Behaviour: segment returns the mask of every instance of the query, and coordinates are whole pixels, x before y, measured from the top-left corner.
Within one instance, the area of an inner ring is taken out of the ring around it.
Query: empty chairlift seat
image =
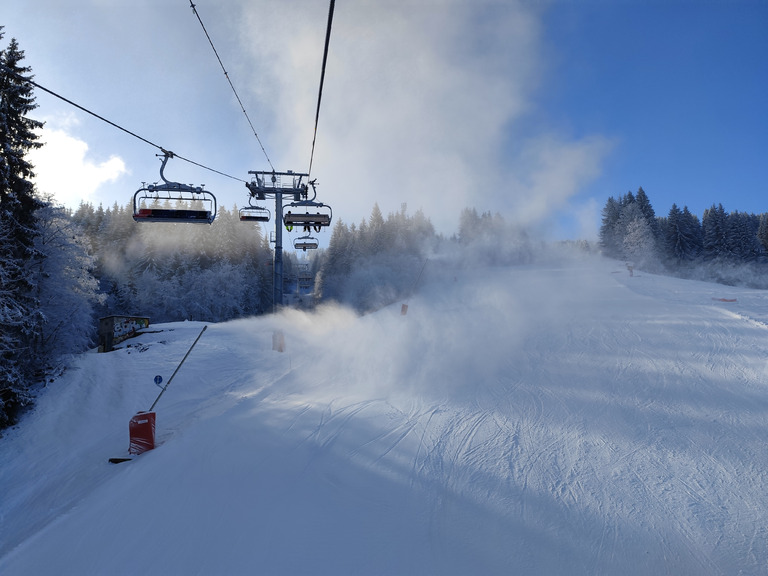
[[[317,249],[319,244],[317,239],[312,237],[304,236],[305,237],[300,237],[294,240],[293,245],[295,250],[300,250],[305,251],[309,249]]]
[[[257,206],[249,206],[239,210],[239,220],[245,222],[269,222],[271,217],[269,210],[263,207]]]
[[[165,152],[162,162],[160,173],[163,184],[145,184],[134,194],[133,207],[133,219],[137,222],[206,223],[211,224],[216,216],[216,199],[213,194],[205,190],[200,186],[195,186],[169,181],[164,177],[164,168],[169,158],[173,157],[173,153]]]

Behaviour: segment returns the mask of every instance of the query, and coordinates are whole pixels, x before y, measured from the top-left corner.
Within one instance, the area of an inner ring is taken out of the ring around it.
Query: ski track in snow
[[[197,323],[161,325],[162,333],[141,335],[129,347],[107,354],[86,353],[40,398],[37,408],[0,441],[0,574],[10,574],[164,574],[263,573],[392,574],[768,574],[768,488],[766,367],[768,356],[768,293],[654,276],[617,274],[618,263],[586,260],[576,263],[469,271],[431,270],[403,318],[397,305],[359,319],[339,309],[213,324],[158,405],[158,448],[129,463],[111,467],[105,460],[126,451],[128,418],[156,398],[153,375],[171,373],[202,325]],[[271,350],[273,331],[283,330],[288,348],[283,354]]]

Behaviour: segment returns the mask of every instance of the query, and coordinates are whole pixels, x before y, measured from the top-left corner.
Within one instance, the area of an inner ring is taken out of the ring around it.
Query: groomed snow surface
[[[648,575],[768,574],[768,293],[638,273],[631,278],[622,263],[594,258],[515,267],[460,270],[431,260],[404,317],[399,303],[362,318],[340,308],[323,308],[311,314],[296,312],[210,325],[156,407],[158,448],[124,464],[108,464],[108,457],[128,455],[128,421],[138,410],[147,410],[160,391],[152,381],[158,373],[166,382],[204,325],[199,323],[158,324],[112,353],[84,353],[39,398],[36,408],[0,440],[0,573],[7,576],[48,575],[380,574],[395,575],[497,574]],[[276,330],[285,333],[285,352],[271,349]]]

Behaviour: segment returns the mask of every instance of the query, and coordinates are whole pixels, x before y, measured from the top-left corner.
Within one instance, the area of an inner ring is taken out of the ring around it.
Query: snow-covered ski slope
[[[86,353],[40,398],[36,409],[0,441],[0,575],[416,574],[594,574],[649,575],[768,574],[768,294],[764,292],[642,274],[630,277],[621,263],[594,258],[521,267],[457,270],[431,262],[405,317],[398,304],[362,318],[339,308],[212,324],[156,407],[158,448],[124,464],[107,464],[107,458],[127,453],[129,417],[149,407],[159,392],[152,380],[159,373],[166,381],[202,328],[199,323],[160,324],[122,349],[106,354]],[[285,332],[286,351],[272,351],[273,331]]]

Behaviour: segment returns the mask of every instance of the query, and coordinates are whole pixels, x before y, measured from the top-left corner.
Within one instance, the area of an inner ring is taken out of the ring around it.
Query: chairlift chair
[[[217,210],[216,198],[212,193],[204,190],[202,186],[194,186],[168,181],[164,176],[164,168],[169,158],[173,156],[173,152],[165,152],[162,162],[160,173],[163,184],[144,185],[134,194],[133,207],[133,219],[137,222],[201,223],[211,224],[215,218]]]
[[[312,228],[316,232],[320,232],[322,228],[330,226],[332,219],[332,210],[330,206],[316,202],[307,201],[303,202],[296,202],[285,205],[288,211],[283,213],[283,223],[289,231],[295,226],[300,226],[308,233]],[[306,212],[293,212],[297,208],[304,208]],[[313,209],[312,213],[309,209]]]
[[[318,241],[316,238],[309,236],[303,236],[295,239],[293,245],[295,250],[300,250],[305,251],[309,249],[317,249],[319,245]]]
[[[270,221],[271,215],[270,211],[267,208],[259,206],[250,206],[239,209],[239,220],[245,222],[266,222]]]

